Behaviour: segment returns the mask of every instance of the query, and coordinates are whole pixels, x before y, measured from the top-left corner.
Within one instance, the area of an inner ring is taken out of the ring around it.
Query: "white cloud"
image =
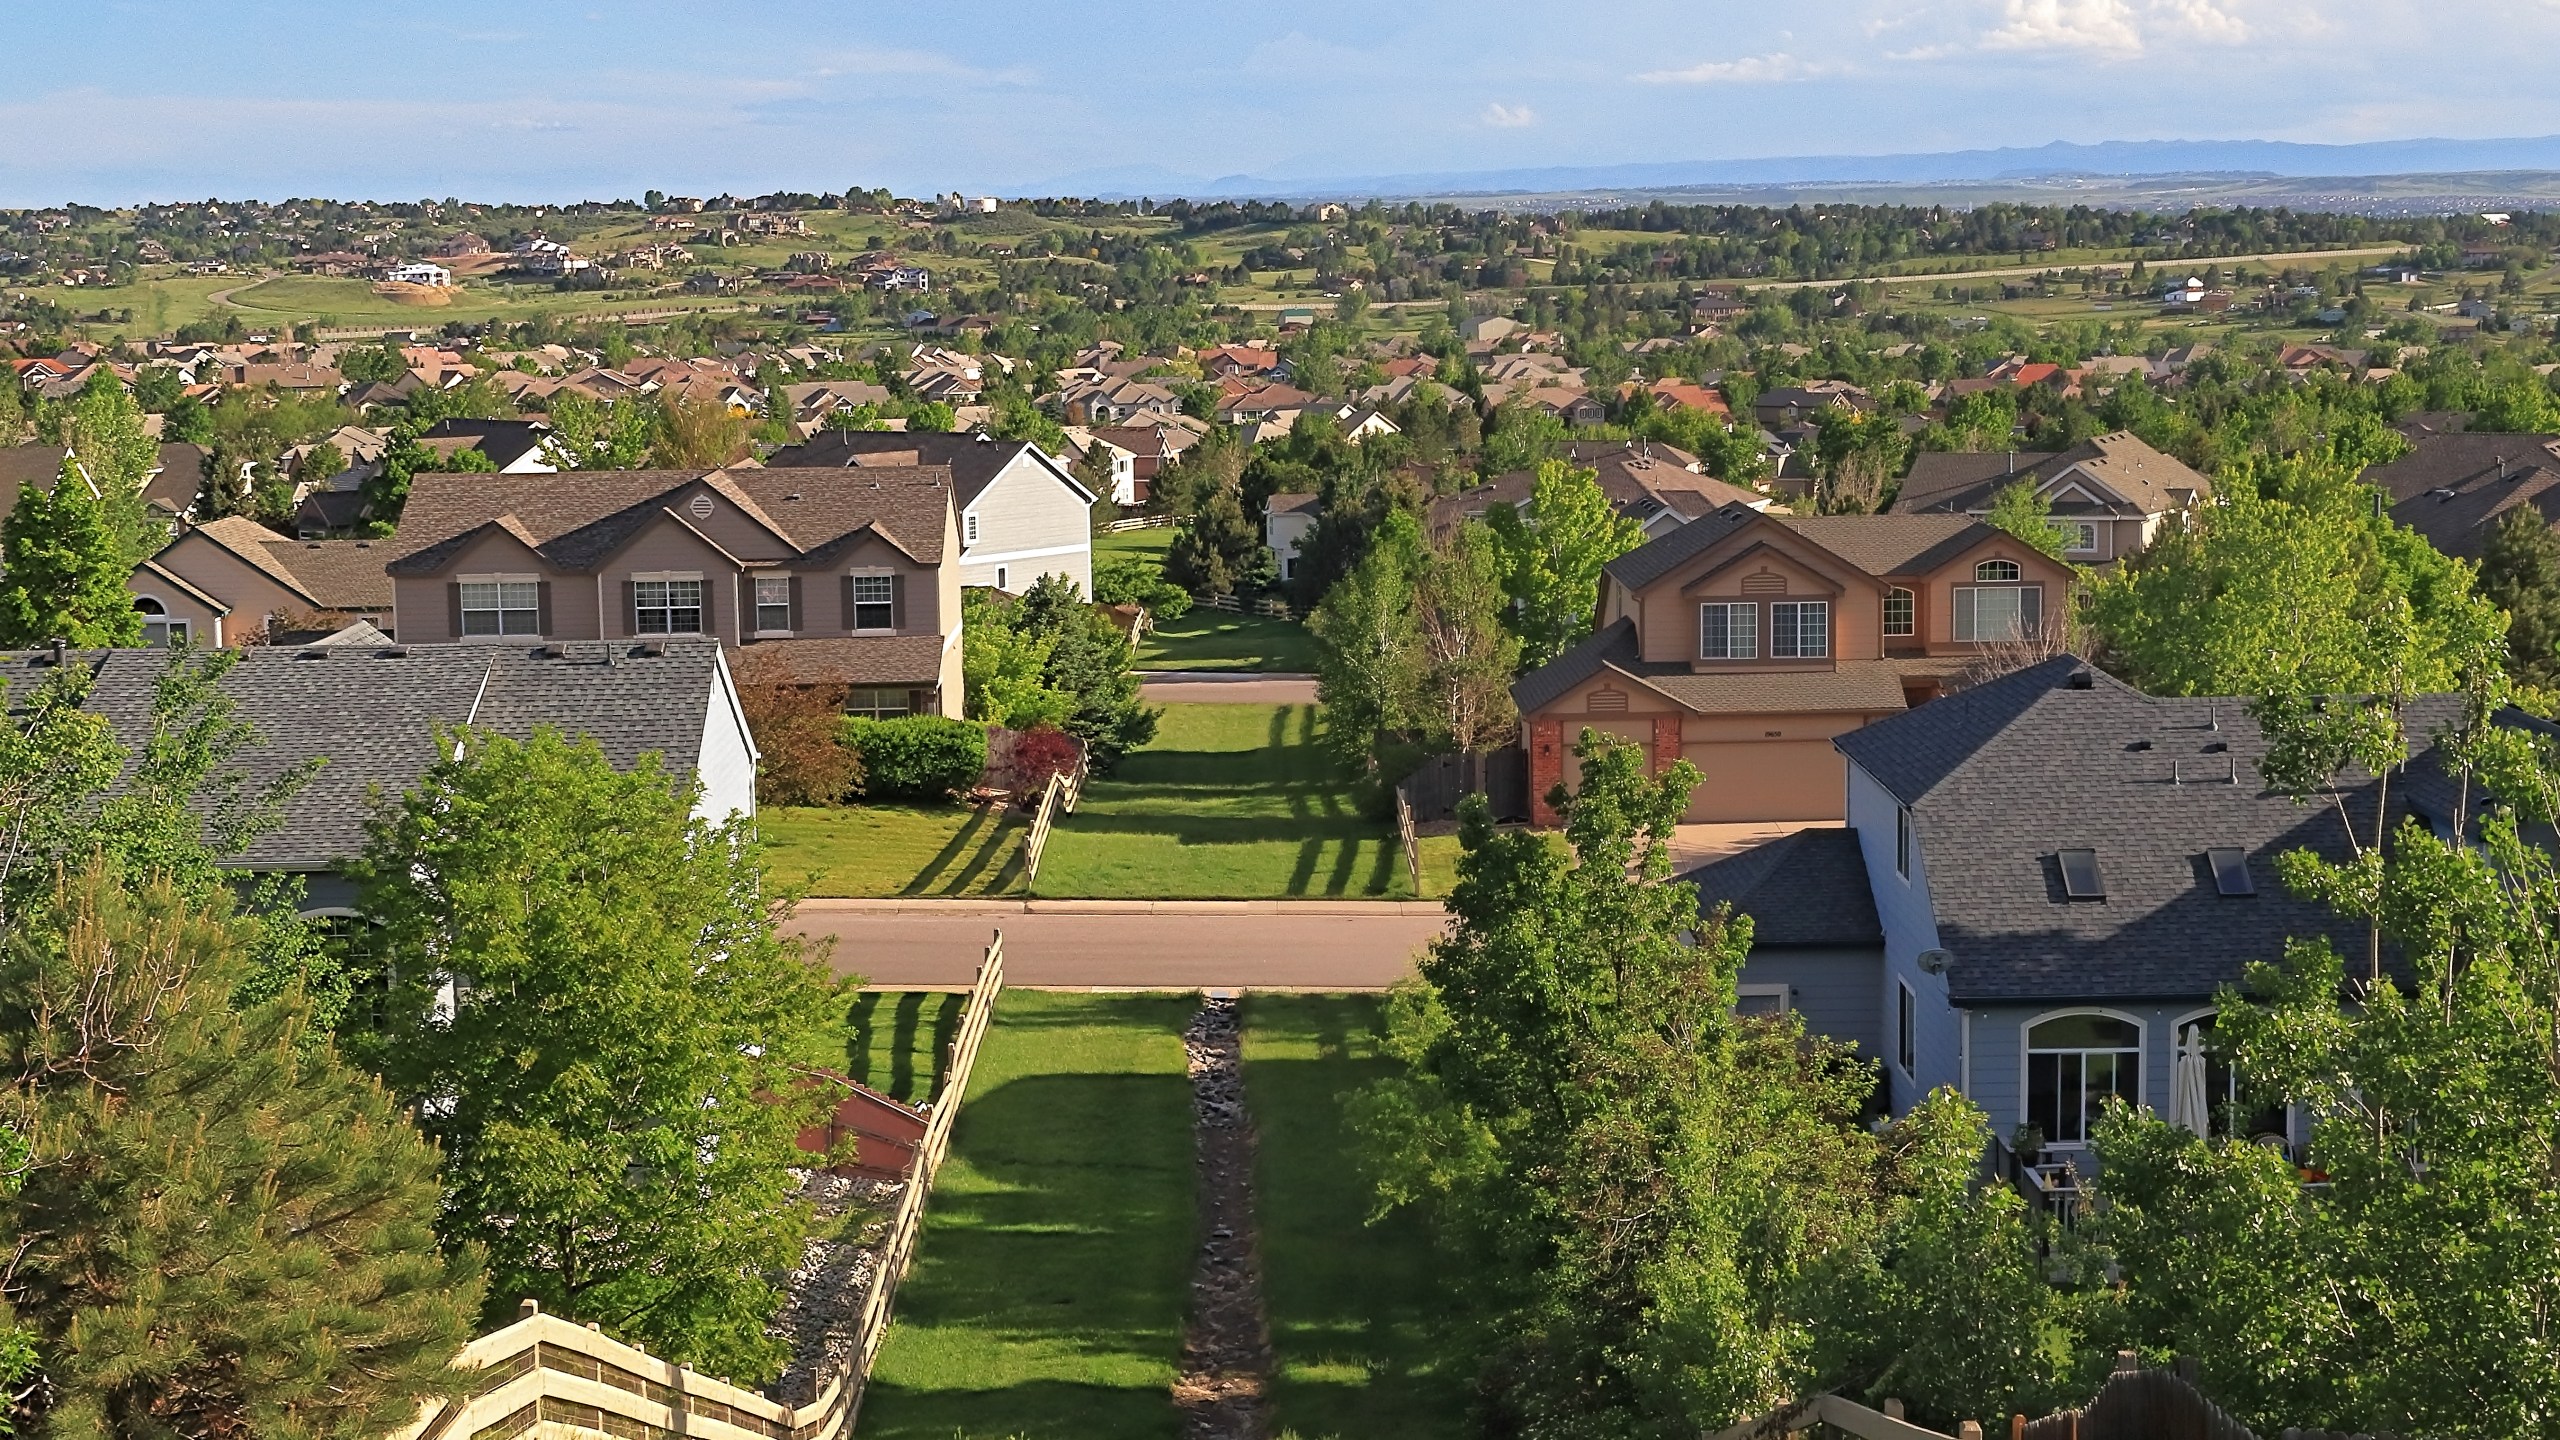
[[[946,55],[928,51],[891,48],[865,47],[836,50],[822,54],[811,73],[822,78],[842,76],[923,76],[959,80],[1014,84],[1027,83],[1034,73],[1022,66],[993,70],[972,66]]]
[[[2238,16],[2208,0],[2153,0],[2152,13],[2162,30],[2192,41],[2214,44],[2241,44],[2250,38],[2251,28]]]
[[[1805,79],[1820,73],[1825,68],[1799,61],[1787,53],[1780,53],[1723,61],[1710,61],[1682,68],[1647,72],[1635,77],[1641,82],[1655,84],[1689,84],[1694,85],[1778,83]]]
[[[2072,50],[2104,57],[2127,57],[2142,54],[2153,39],[2166,39],[2186,44],[2232,45],[2246,42],[2252,33],[2247,23],[2215,0],[2086,0],[2005,0],[2002,24],[1981,36],[1981,49],[1996,51]],[[1896,58],[1934,58],[1937,46]]]
[[[1532,109],[1524,104],[1515,106],[1494,102],[1487,105],[1480,117],[1481,123],[1492,128],[1524,128],[1535,124],[1538,117]]]

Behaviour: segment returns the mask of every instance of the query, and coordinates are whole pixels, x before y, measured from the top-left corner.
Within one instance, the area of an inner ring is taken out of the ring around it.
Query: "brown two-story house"
[[[1621,556],[1604,571],[1595,635],[1515,684],[1536,822],[1555,823],[1547,792],[1579,783],[1572,745],[1586,726],[1645,744],[1656,772],[1685,757],[1706,773],[1686,817],[1693,822],[1833,821],[1845,816],[1845,770],[1832,738],[1931,699],[1989,647],[2036,635],[2062,615],[2073,571],[2015,538],[1964,515],[1771,516],[1736,502]]]
[[[848,710],[869,714],[959,714],[962,696],[959,546],[950,470],[926,465],[852,470],[570,472],[536,477],[465,473],[419,474],[389,549],[399,637],[404,643],[611,640],[705,635],[747,650],[767,682],[848,686]]]

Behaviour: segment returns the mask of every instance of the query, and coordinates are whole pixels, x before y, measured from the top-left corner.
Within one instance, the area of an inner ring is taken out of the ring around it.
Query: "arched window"
[[[170,618],[164,603],[153,597],[143,596],[135,598],[134,608],[143,618],[143,643],[147,646],[164,648],[176,644],[185,644],[190,637],[189,621]]]
[[[1975,580],[1982,583],[2013,583],[2019,581],[2022,573],[2019,565],[2015,561],[1993,559],[1979,562],[1976,567]]]
[[[2040,1129],[2048,1145],[2085,1146],[2109,1095],[2140,1104],[2142,1025],[2128,1018],[2095,1011],[2054,1016],[2030,1024],[2026,1029],[2026,1122]]]

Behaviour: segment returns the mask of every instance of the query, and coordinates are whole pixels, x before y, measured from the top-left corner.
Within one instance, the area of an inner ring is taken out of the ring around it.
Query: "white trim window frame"
[[[486,641],[540,636],[540,576],[531,574],[457,575],[461,621],[460,641]]]
[[[706,593],[701,572],[650,572],[634,574],[634,633],[644,635],[702,635]]]
[[[853,612],[849,628],[856,633],[892,633],[896,629],[894,571],[882,569],[849,571],[852,586]]]
[[[791,595],[792,579],[788,576],[756,576],[751,579],[754,633],[759,638],[780,638],[792,635]],[[767,624],[769,620],[779,617],[780,624]]]
[[[1993,584],[1952,588],[1952,638],[1957,642],[1990,643],[2032,638],[2040,632],[2042,616],[2042,585],[2031,584]]]
[[[2139,1108],[2142,1103],[2142,1069],[2147,1027],[2138,1017],[2115,1011],[2081,1007],[2036,1016],[2021,1024],[2021,1121],[2039,1128],[2048,1147],[2073,1150],[2086,1148],[2107,1096],[2114,1095]],[[2090,1022],[2086,1036],[2058,1030],[2039,1045],[2036,1031],[2073,1021]]]
[[[979,544],[981,537],[981,525],[979,515],[973,511],[967,511],[962,514],[963,546]]]
[[[1758,605],[1753,602],[1702,602],[1699,608],[1699,658],[1709,660],[1746,660],[1758,658]]]
[[[1782,1016],[1791,1010],[1791,987],[1784,984],[1739,984],[1736,988],[1735,1015],[1753,1018],[1765,1018]]]
[[[878,719],[898,718],[915,713],[911,689],[904,687],[852,687],[846,691],[845,714]]]
[[[1895,1056],[1897,1067],[1905,1077],[1916,1081],[1917,996],[1907,981],[1896,978],[1897,1010],[1895,1020]]]
[[[1911,637],[1916,634],[1916,593],[1912,589],[1897,586],[1888,588],[1883,601],[1882,612],[1883,635],[1889,638]]]
[[[1831,651],[1829,640],[1831,602],[1826,600],[1790,600],[1770,603],[1769,650],[1770,658],[1829,658]]]
[[[181,617],[172,616],[163,602],[155,596],[143,595],[135,598],[133,606],[142,617],[143,645],[148,648],[174,648],[188,644],[192,635],[191,622]]]
[[[1905,805],[1896,805],[1895,846],[1895,869],[1898,877],[1907,882],[1910,875],[1910,861],[1914,846],[1913,821],[1910,809]]]
[[[2099,548],[2097,522],[2065,519],[2054,519],[2049,522],[2062,537],[2065,554],[2094,554]]]

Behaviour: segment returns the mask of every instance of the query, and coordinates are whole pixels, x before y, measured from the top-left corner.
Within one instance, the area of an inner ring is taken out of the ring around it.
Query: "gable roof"
[[[1089,504],[1098,498],[1066,469],[1030,441],[997,439],[982,432],[829,431],[776,451],[763,462],[768,470],[823,468],[872,468],[884,466],[937,466],[949,469],[960,509],[967,509],[993,480],[1026,450]]]
[[[1697,886],[1702,914],[1725,902],[1753,920],[1753,950],[1818,947],[1881,948],[1883,934],[1856,831],[1838,827],[1806,828],[1700,866],[1677,877]]]
[[[2260,766],[2267,745],[2241,699],[2150,697],[2066,655],[1841,735],[1833,745],[1911,810],[1940,944],[1954,953],[1949,996],[1955,1004],[2206,998],[2219,985],[2238,981],[2247,962],[2278,957],[2287,937],[2346,936],[2347,927],[2325,907],[2290,896],[2276,880],[2273,857],[2295,848],[2342,856],[2344,832],[2330,805],[2303,806],[2263,788]],[[2063,891],[2056,855],[2063,848],[2095,849],[2106,892],[2103,899],[2071,899]],[[2246,851],[2257,894],[2225,898],[2215,883],[2205,852],[2224,846]],[[2455,716],[2458,698],[2426,697],[2410,729],[2421,736]],[[2372,782],[2354,775],[2344,779],[2360,827],[2371,823]]]
[[[891,466],[851,473],[839,470],[585,471],[524,475],[431,472],[416,477],[391,547],[395,557],[387,567],[393,575],[437,574],[474,537],[492,528],[505,529],[560,570],[592,570],[638,531],[667,517],[667,500],[698,482],[724,495],[804,557],[826,551],[865,531],[880,534],[921,565],[941,564],[951,496],[949,469],[939,466]]]
[[[1630,589],[1643,589],[1758,519],[1780,526],[1874,579],[1923,572],[1998,533],[1985,523],[1963,515],[1863,515],[1811,516],[1768,514],[1736,502],[1694,520],[1609,563],[1604,572]]]
[[[2118,499],[2100,507],[2108,513],[2149,516],[2166,513],[2213,493],[2209,478],[2154,448],[2128,431],[2099,435],[2060,452],[2041,454],[1919,454],[1898,493],[1889,513],[1981,513],[1988,510],[1999,491],[2023,477],[2046,489],[2070,471],[2081,471]]]
[[[543,726],[594,739],[612,764],[627,770],[646,752],[660,753],[674,775],[690,775],[698,759],[721,660],[716,642],[669,641],[660,646],[588,644],[553,647],[449,644],[389,647],[349,645],[246,649],[218,683],[258,737],[234,762],[253,791],[313,757],[327,761],[307,784],[284,804],[281,824],[224,863],[251,870],[330,869],[361,850],[376,794],[395,796],[411,787],[437,757],[435,726],[468,721],[521,740]],[[97,678],[86,707],[110,721],[128,747],[146,736],[158,678],[169,661],[165,650],[116,650],[80,654]],[[23,680],[47,658],[23,654],[0,656],[0,674]]]

